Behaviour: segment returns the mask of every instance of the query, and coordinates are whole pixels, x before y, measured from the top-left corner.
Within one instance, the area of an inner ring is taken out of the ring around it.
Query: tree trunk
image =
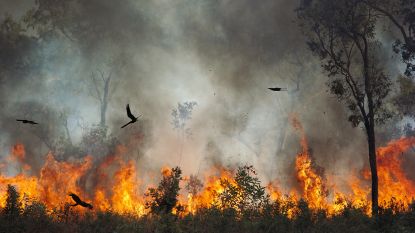
[[[375,139],[374,126],[370,125],[368,130],[367,128],[368,139],[369,159],[370,166],[371,172],[372,190],[371,194],[372,204],[372,216],[377,216],[378,214],[378,178],[377,171],[376,150],[376,146]]]
[[[367,38],[363,36],[362,39],[364,43],[364,49],[360,51],[362,52],[365,86],[365,90],[367,98],[368,114],[365,118],[365,125],[367,133],[368,146],[369,152],[369,161],[371,172],[372,190],[371,194],[372,200],[372,216],[374,217],[378,216],[378,182],[376,154],[375,129],[375,123],[374,104],[373,100],[372,77],[369,71],[369,60],[368,43]]]
[[[103,128],[106,124],[106,114],[108,103],[109,85],[111,77],[111,73],[105,81],[104,90],[101,105],[101,119],[100,124]]]
[[[101,115],[100,126],[104,127],[106,123],[106,115],[107,103],[105,102],[101,104]]]

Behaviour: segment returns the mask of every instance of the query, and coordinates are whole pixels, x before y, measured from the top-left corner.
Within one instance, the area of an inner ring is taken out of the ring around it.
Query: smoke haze
[[[34,53],[41,58],[27,70],[13,76],[1,75],[0,86],[1,109],[0,138],[2,155],[7,156],[12,146],[18,142],[25,144],[29,163],[36,169],[42,165],[48,149],[30,126],[15,124],[14,118],[30,118],[41,123],[39,127],[46,129],[51,138],[66,133],[58,117],[62,112],[66,113],[69,133],[74,143],[80,143],[86,126],[100,123],[100,102],[94,97],[95,91],[90,79],[92,72],[108,74],[112,72],[111,95],[106,116],[110,133],[129,148],[125,156],[136,157],[139,168],[157,171],[163,166],[182,166],[185,175],[200,173],[216,164],[233,167],[246,164],[254,165],[265,182],[274,179],[279,179],[283,184],[292,185],[292,173],[295,156],[299,149],[299,137],[289,124],[288,117],[294,112],[303,124],[313,155],[328,174],[341,181],[342,175],[354,169],[361,169],[367,159],[364,131],[359,128],[352,128],[342,105],[328,93],[326,85],[327,77],[321,73],[320,64],[309,53],[295,19],[296,1],[281,0],[275,1],[267,0],[259,2],[250,0],[201,1],[179,0],[131,1],[92,0],[79,2],[81,10],[76,20],[81,25],[87,25],[88,31],[80,31],[75,37],[63,35],[39,42],[40,48],[25,48],[20,52],[29,56]],[[191,135],[182,137],[173,129],[171,112],[182,102],[197,102],[186,125]],[[34,1],[2,1],[0,8],[17,19],[21,18],[27,10],[35,6]],[[134,114],[142,114],[139,122],[124,129],[119,127],[127,122],[124,106],[129,103]],[[267,87],[287,87],[289,92],[270,92]]]

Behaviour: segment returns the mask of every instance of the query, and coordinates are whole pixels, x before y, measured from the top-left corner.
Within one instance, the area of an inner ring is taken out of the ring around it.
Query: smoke
[[[21,54],[41,58],[23,72],[18,72],[12,77],[1,76],[0,97],[4,107],[0,115],[3,129],[0,135],[1,151],[5,156],[16,141],[24,143],[35,167],[39,167],[48,149],[29,126],[15,124],[14,119],[25,117],[40,121],[39,127],[48,127],[48,137],[56,138],[65,133],[59,117],[64,111],[67,117],[67,126],[73,143],[80,143],[86,127],[99,122],[100,104],[94,96],[95,90],[90,78],[92,72],[112,73],[111,96],[107,112],[107,121],[111,135],[130,148],[126,156],[136,158],[140,169],[158,169],[164,165],[170,166],[181,165],[185,174],[198,173],[213,164],[231,166],[253,164],[265,180],[282,178],[291,172],[296,153],[300,150],[299,137],[288,124],[288,115],[295,111],[303,125],[315,158],[328,172],[347,173],[351,166],[362,167],[366,159],[364,131],[351,128],[341,104],[326,92],[326,76],[321,74],[319,64],[308,52],[304,40],[295,21],[296,2],[286,0],[257,2],[252,0],[200,1],[181,0],[129,1],[91,0],[79,2],[73,18],[64,16],[63,19],[80,25],[68,33],[37,41],[38,47],[19,50]],[[181,139],[173,129],[171,112],[178,104],[188,101],[198,102],[187,125],[191,130],[193,135]],[[125,106],[128,102],[134,114],[142,114],[139,122],[123,130],[119,127],[126,122]],[[4,8],[18,19],[27,7],[4,4]],[[266,89],[272,86],[287,87],[289,92],[272,92]],[[45,119],[45,114],[33,114],[37,111],[28,106],[39,106],[40,110],[49,112],[50,117]],[[180,163],[179,156],[181,149],[183,157]],[[36,6],[29,0],[28,5]]]

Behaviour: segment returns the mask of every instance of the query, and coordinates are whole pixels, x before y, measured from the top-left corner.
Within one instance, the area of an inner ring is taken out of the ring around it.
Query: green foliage
[[[376,25],[378,18],[371,8],[359,0],[343,0],[339,1],[319,0],[307,5],[302,5],[297,10],[301,28],[306,36],[309,49],[320,59],[322,67],[329,77],[327,84],[331,92],[348,107],[350,114],[348,118],[354,128],[364,121],[366,128],[372,117],[376,123],[383,123],[391,117],[391,113],[385,106],[384,101],[390,92],[391,84],[390,78],[381,68],[377,55],[380,49],[379,42],[375,36]],[[373,109],[373,115],[370,114]]]
[[[401,59],[407,66],[405,71],[405,75],[409,77],[415,77],[415,9],[415,2],[406,0],[395,0],[391,1],[383,0],[374,1],[368,1],[369,5],[378,10],[377,11],[385,16],[385,18],[389,19],[395,27],[399,29],[401,36],[396,39],[393,45],[393,51],[401,55]]]
[[[163,174],[163,177],[159,184],[157,188],[149,188],[146,196],[150,197],[150,201],[146,202],[146,208],[150,208],[151,213],[160,214],[170,214],[177,204],[178,200],[177,198],[180,190],[179,183],[182,178],[181,176],[182,170],[178,167],[171,169],[167,174]]]
[[[224,191],[218,195],[219,202],[218,206],[223,209],[232,209],[244,215],[250,215],[257,211],[260,211],[263,207],[269,201],[268,196],[265,192],[265,188],[262,186],[260,181],[258,177],[256,177],[256,172],[252,166],[242,166],[238,168],[237,172],[234,177],[235,183],[227,179],[221,179],[221,184],[224,188]]]

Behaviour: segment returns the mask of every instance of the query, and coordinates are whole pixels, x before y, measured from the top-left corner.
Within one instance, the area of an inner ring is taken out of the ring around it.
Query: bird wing
[[[76,195],[72,193],[71,195],[70,193],[70,195],[75,202],[79,204],[82,203],[81,199]]]
[[[132,123],[131,121],[121,127],[122,128],[123,128]]]
[[[88,208],[92,208],[92,205],[83,201],[79,204],[82,206]]]
[[[127,104],[126,109],[127,111],[127,115],[130,119],[135,120],[135,116],[132,114],[130,109],[129,104]]]

